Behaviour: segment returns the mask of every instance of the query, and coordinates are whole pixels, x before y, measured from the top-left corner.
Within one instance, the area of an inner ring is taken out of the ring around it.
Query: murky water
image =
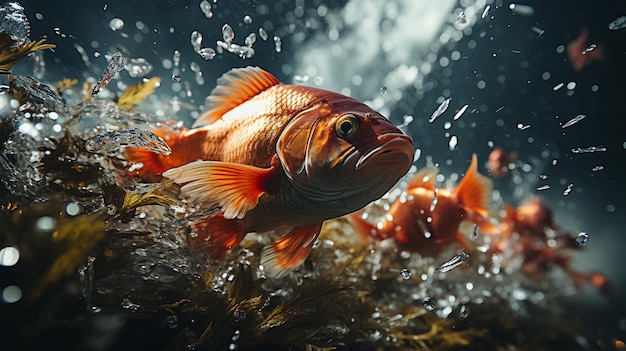
[[[622,252],[626,200],[623,90],[626,4],[615,2],[603,5],[579,2],[509,3],[496,0],[378,1],[82,1],[4,3],[0,9],[0,68],[3,72],[0,96],[0,326],[0,349],[30,349],[61,345],[67,349],[404,349],[447,350],[623,349],[626,332]],[[166,156],[172,151],[163,130],[179,133],[201,116],[219,77],[233,68],[258,65],[284,82],[325,89],[353,97],[379,111],[413,139],[416,159],[408,175],[384,196],[353,215],[326,222],[305,263],[282,279],[268,277],[260,259],[263,248],[283,232],[250,234],[219,261],[209,256],[201,225],[221,212],[180,198],[178,186],[159,177],[133,178],[146,164],[128,161],[123,150],[132,146]],[[488,208],[482,211],[471,191],[461,190],[473,154],[477,154],[480,177],[470,188],[483,189]],[[424,203],[405,217],[401,209],[418,204]],[[458,220],[461,224],[451,230],[444,224]]]

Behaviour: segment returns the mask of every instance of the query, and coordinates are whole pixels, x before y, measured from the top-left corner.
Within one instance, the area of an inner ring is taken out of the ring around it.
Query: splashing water
[[[101,77],[96,84],[92,90],[92,95],[94,96],[98,94],[102,89],[108,85],[110,81],[116,74],[124,69],[124,59],[121,53],[117,52],[118,53],[113,54],[106,68]]]

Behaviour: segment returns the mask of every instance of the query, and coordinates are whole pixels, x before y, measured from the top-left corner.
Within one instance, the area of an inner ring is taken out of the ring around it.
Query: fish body
[[[200,236],[206,240],[207,251],[214,257],[219,257],[239,243],[247,233],[273,231],[288,233],[263,250],[261,261],[268,275],[278,277],[285,275],[307,257],[324,221],[356,211],[384,194],[407,172],[413,161],[414,150],[411,139],[380,114],[359,101],[337,93],[309,87],[282,84],[269,73],[257,67],[230,70],[218,81],[218,85],[207,99],[207,111],[196,123],[197,128],[174,133],[157,130],[173,151],[166,156],[137,149],[126,150],[127,159],[145,164],[135,174],[141,177],[160,174],[181,185],[181,193],[192,202],[208,208],[219,207],[223,213],[197,227]]]
[[[602,46],[593,44],[589,45],[588,42],[588,30],[584,27],[577,38],[568,44],[567,49],[568,58],[572,68],[576,71],[580,71],[587,65],[596,60],[601,60],[603,57],[602,50]]]
[[[580,289],[586,282],[592,285],[599,291],[606,294],[609,290],[609,282],[603,274],[598,272],[580,272],[571,266],[571,249],[580,249],[574,234],[562,230],[554,220],[553,213],[546,203],[535,197],[524,202],[516,207],[504,205],[504,217],[501,221],[499,235],[492,239],[490,251],[499,254],[503,254],[504,259],[502,263],[505,266],[511,264],[521,264],[521,270],[532,277],[541,277],[555,267],[560,267],[570,278],[576,287]]]
[[[429,255],[436,254],[452,243],[458,243],[469,249],[469,245],[464,234],[459,232],[459,227],[463,221],[468,220],[477,224],[486,232],[493,233],[498,229],[488,221],[489,204],[491,196],[492,186],[491,180],[477,172],[477,157],[473,155],[471,164],[461,182],[453,189],[437,189],[435,185],[435,179],[438,173],[437,168],[426,168],[417,172],[408,183],[406,191],[392,204],[383,221],[375,225],[367,222],[356,214],[349,216],[357,230],[367,240],[383,240],[391,237],[404,249]]]
[[[495,147],[490,153],[487,160],[486,165],[489,172],[493,177],[498,178],[503,176],[508,173],[508,172],[514,164],[517,157],[516,153],[513,152],[509,153],[499,147]]]

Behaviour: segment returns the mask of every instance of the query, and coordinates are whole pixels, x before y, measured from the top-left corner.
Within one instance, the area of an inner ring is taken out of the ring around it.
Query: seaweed
[[[0,74],[8,74],[13,66],[20,60],[33,52],[48,49],[52,49],[57,46],[54,44],[46,43],[45,38],[35,42],[31,41],[20,43],[10,35],[6,33],[0,33]]]
[[[121,96],[117,99],[116,103],[121,107],[125,109],[129,110],[133,108],[137,105],[143,102],[147,97],[153,93],[160,84],[161,80],[159,77],[153,77],[144,82],[141,82],[127,88]]]

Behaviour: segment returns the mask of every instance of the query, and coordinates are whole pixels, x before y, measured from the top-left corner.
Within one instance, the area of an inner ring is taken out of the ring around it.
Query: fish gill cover
[[[620,233],[624,226],[624,183],[623,88],[615,81],[623,72],[626,5],[617,3],[584,11],[567,1],[519,4],[485,0],[393,1],[202,1],[191,2],[68,1],[61,6],[54,1],[10,2],[0,5],[0,64],[2,84],[0,110],[0,348],[10,350],[61,346],[66,349],[315,350],[345,349],[478,350],[623,349],[626,327]],[[197,207],[178,197],[179,186],[160,179],[139,181],[128,174],[144,166],[124,159],[123,148],[135,146],[166,156],[171,151],[166,138],[152,132],[157,126],[178,132],[201,115],[206,98],[219,76],[231,68],[258,64],[286,82],[320,87],[355,97],[381,112],[412,137],[417,150],[413,168],[389,193],[354,214],[326,222],[305,263],[280,280],[266,277],[259,255],[273,235],[250,234],[221,261],[206,256],[195,225],[220,213],[218,209]],[[477,172],[470,180],[472,154],[478,154]],[[445,223],[461,222],[450,230]]]

